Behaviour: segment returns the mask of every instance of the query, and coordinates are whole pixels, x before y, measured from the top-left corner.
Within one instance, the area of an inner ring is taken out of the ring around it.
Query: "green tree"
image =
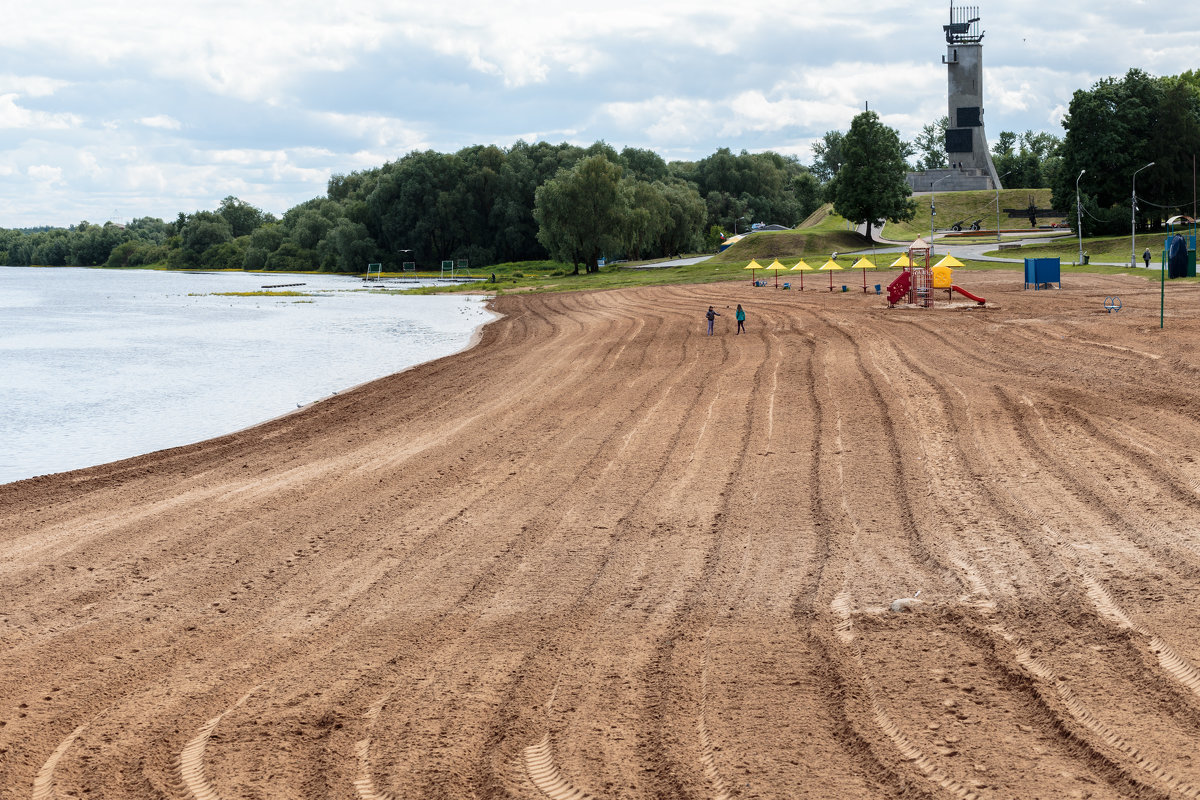
[[[90,225],[85,222],[81,222],[70,242],[70,264],[77,266],[97,266],[105,264],[116,246],[133,237],[122,228],[110,222],[103,225]]]
[[[203,266],[205,253],[210,249],[233,240],[232,230],[228,222],[217,212],[199,211],[187,216],[181,232],[181,250],[175,254],[176,261],[172,266],[189,267]]]
[[[379,262],[381,258],[378,246],[367,230],[366,226],[343,218],[338,223],[321,242],[322,263],[333,263],[335,272],[356,273],[365,271],[368,264]]]
[[[908,169],[899,135],[895,130],[883,124],[875,112],[866,111],[856,116],[842,142],[843,163],[832,183],[833,206],[836,212],[849,220],[866,223],[868,240],[872,238],[872,226],[881,219],[897,222],[910,220],[915,216],[916,204],[910,199],[911,190],[906,180]]]
[[[227,196],[221,202],[216,212],[229,223],[234,238],[251,234],[255,229],[269,221],[270,215],[266,214],[260,209],[233,196]]]
[[[1076,177],[1083,168],[1087,170],[1086,182],[1083,188],[1093,197],[1099,209],[1106,209],[1124,203],[1127,222],[1132,172],[1152,160],[1147,151],[1147,134],[1151,130],[1148,107],[1158,105],[1147,74],[1139,70],[1130,70],[1123,79],[1107,78],[1097,82],[1091,90],[1076,90],[1062,122],[1065,132],[1063,143],[1063,168],[1053,189],[1054,206],[1061,209],[1074,207]],[[1104,225],[1116,231],[1121,229],[1115,225]]]
[[[669,173],[667,164],[660,155],[650,150],[627,147],[620,152],[620,162],[631,171],[632,175],[640,180],[650,182],[665,180]]]
[[[628,255],[635,260],[640,260],[658,250],[659,243],[670,222],[670,205],[660,188],[662,184],[652,184],[627,176],[621,181],[622,201],[626,208],[621,226]]]
[[[608,159],[603,153],[583,159],[569,170],[564,169],[537,189],[533,214],[539,225],[538,238],[553,257],[575,264],[575,275],[581,262],[589,273],[599,271],[598,259],[607,251],[622,247],[622,227],[626,220],[628,209],[624,194],[621,190],[622,168]]]
[[[1061,164],[1061,141],[1049,133],[1029,130],[1019,136],[1009,131],[1002,131],[992,149],[993,162],[998,175],[1006,175],[1002,183],[1009,188],[1041,188],[1051,186]]]
[[[829,184],[836,176],[844,162],[843,149],[845,134],[839,131],[828,131],[820,139],[813,143],[812,148],[814,156],[811,171],[823,185]]]
[[[949,125],[949,117],[945,115],[934,122],[924,125],[921,132],[915,138],[913,142],[914,151],[919,157],[914,168],[921,171],[942,168],[948,166],[948,155],[945,148],[945,133]]]
[[[668,205],[668,219],[661,236],[661,254],[674,254],[697,250],[703,246],[702,233],[706,217],[706,208],[704,202],[694,187],[680,180],[670,180],[665,183],[660,182],[656,183]]]

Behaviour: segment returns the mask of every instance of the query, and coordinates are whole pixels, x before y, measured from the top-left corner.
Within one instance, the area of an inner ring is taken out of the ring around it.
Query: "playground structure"
[[[895,307],[902,299],[906,299],[908,305],[925,308],[932,308],[934,304],[934,292],[944,288],[947,292],[947,303],[956,292],[983,307],[986,303],[985,299],[953,284],[952,274],[954,266],[962,266],[962,262],[948,255],[935,265],[931,265],[931,247],[922,239],[916,239],[906,252],[891,265],[902,268],[902,273],[887,286],[888,307]]]

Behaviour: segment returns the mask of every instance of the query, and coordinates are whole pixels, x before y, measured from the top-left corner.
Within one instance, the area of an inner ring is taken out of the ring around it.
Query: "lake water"
[[[256,424],[354,385],[465,349],[475,329],[491,317],[480,297],[399,295],[364,291],[361,279],[336,276],[0,267],[0,483],[93,465],[218,436]],[[258,291],[266,284],[305,283],[291,290],[310,293],[304,297],[235,297],[216,293]]]

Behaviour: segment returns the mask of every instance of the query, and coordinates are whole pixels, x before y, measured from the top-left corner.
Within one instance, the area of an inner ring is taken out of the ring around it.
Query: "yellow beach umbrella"
[[[907,253],[904,253],[895,261],[889,266],[892,267],[907,268],[914,266]]]
[[[802,259],[796,265],[791,268],[792,271],[798,270],[801,271],[800,282],[800,291],[803,291],[803,275],[804,271],[811,271],[813,268]]]
[[[940,260],[936,266],[955,268],[956,267],[962,267],[965,265],[948,253],[944,258]]]
[[[833,292],[833,278],[832,271],[839,271],[844,268],[839,265],[831,258],[819,268],[819,271],[828,271],[830,274],[830,284],[829,291]]]
[[[762,266],[753,258],[749,263],[744,269],[752,271],[752,284],[754,280],[754,270],[762,269]]]
[[[865,294],[868,290],[867,287],[866,270],[871,269],[876,269],[877,265],[864,256],[852,265],[852,268],[859,268],[863,270],[863,288]]]
[[[765,270],[775,271],[776,288],[778,288],[778,272],[789,269],[783,265],[776,258],[769,266],[762,268]]]

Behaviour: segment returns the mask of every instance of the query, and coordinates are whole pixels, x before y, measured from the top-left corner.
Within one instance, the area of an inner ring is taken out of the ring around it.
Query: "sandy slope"
[[[1172,314],[1158,331],[1158,287],[1129,277],[1070,279],[1062,291],[1023,292],[1014,273],[961,273],[965,287],[990,299],[992,310],[887,310],[875,295],[749,289],[745,284],[505,298],[478,348],[330,399],[311,410],[226,438],[116,464],[0,487],[0,798],[574,798],[1195,797],[1200,786],[1200,408],[1197,395],[1200,289],[1171,286]],[[704,337],[701,311],[711,302],[722,310],[717,337]],[[748,305],[750,335],[733,336],[732,304]],[[1103,296],[1120,293],[1125,311],[1105,315]],[[920,591],[906,612],[886,609]]]

